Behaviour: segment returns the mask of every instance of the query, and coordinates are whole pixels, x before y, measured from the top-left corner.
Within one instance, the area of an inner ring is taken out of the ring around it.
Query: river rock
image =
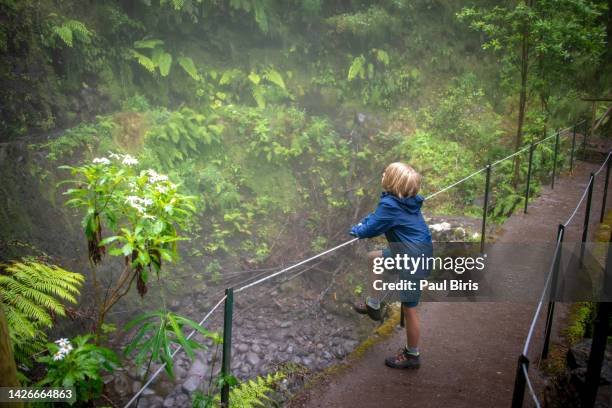
[[[162,408],[163,406],[164,400],[162,397],[156,396],[148,396],[150,397],[145,397],[141,398],[139,402],[137,407],[142,408],[142,407],[149,408]]]
[[[113,387],[114,387],[115,392],[121,396],[126,396],[129,390],[129,384],[128,379],[126,375],[122,373],[119,373],[115,375]]]
[[[348,340],[344,342],[343,346],[346,351],[351,351],[355,348],[358,343],[357,341],[352,340]]]
[[[190,393],[196,390],[200,384],[202,380],[202,378],[197,376],[189,376],[182,385],[183,390]]]
[[[132,393],[134,393],[134,394],[138,392],[142,386],[142,383],[139,381],[134,381],[132,384]]]
[[[188,375],[189,376],[194,376],[203,377],[205,374],[207,370],[206,363],[205,365],[204,361],[199,358],[198,358],[196,359],[195,359],[189,370]]]
[[[259,364],[260,360],[259,356],[256,353],[252,352],[248,352],[246,356],[246,361],[250,363],[251,365],[256,366]]]
[[[244,353],[248,351],[249,349],[248,345],[244,343],[240,343],[237,348],[239,352]]]

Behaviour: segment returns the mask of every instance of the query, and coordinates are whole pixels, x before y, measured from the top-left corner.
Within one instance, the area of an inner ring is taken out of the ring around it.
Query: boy
[[[371,238],[385,233],[390,248],[380,251],[371,251],[368,256],[372,268],[375,258],[393,257],[406,254],[410,256],[432,256],[433,249],[430,231],[421,213],[421,208],[424,198],[418,194],[422,176],[411,167],[401,162],[395,162],[386,167],[381,179],[383,190],[377,209],[352,228],[350,234],[362,238]],[[386,365],[393,368],[420,368],[420,357],[418,347],[420,332],[420,325],[416,307],[420,297],[419,280],[427,276],[428,271],[423,269],[415,271],[399,270],[400,280],[416,281],[416,289],[401,291],[400,297],[404,314],[407,341],[406,346],[401,349],[396,356],[388,357],[385,361]],[[370,273],[369,295],[365,301],[355,305],[355,310],[360,313],[369,315],[375,320],[382,320],[383,306],[376,296],[373,285],[375,275]]]

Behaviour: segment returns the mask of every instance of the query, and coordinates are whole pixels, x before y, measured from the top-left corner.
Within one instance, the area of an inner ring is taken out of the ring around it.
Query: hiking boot
[[[377,321],[383,321],[385,316],[386,308],[386,303],[380,302],[377,308],[372,307],[366,300],[362,300],[357,302],[353,305],[353,309],[360,314],[367,314],[372,320]]]
[[[385,364],[389,367],[393,368],[406,369],[418,369],[420,366],[420,356],[416,355],[408,354],[406,348],[404,347],[398,351],[397,355],[391,357],[385,358]]]

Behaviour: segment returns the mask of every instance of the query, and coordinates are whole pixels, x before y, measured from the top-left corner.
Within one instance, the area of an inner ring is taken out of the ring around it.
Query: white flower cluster
[[[101,157],[99,158],[94,158],[93,161],[94,164],[101,164],[108,165],[111,163],[109,159],[105,157]]]
[[[152,169],[148,169],[147,172],[149,179],[148,178],[149,183],[153,184],[161,182],[166,182],[169,180],[167,175],[160,174],[156,172],[156,171]]]
[[[73,350],[73,347],[70,342],[67,338],[62,338],[60,339],[55,341],[55,343],[59,346],[59,350],[53,355],[53,360],[57,361],[62,359]]]
[[[146,207],[150,206],[153,202],[154,201],[148,198],[142,198],[138,196],[128,196],[125,202],[131,206],[132,207],[138,210],[139,213],[144,214],[146,213]]]
[[[168,192],[170,189],[174,189],[176,186],[170,182],[167,175],[160,174],[156,172],[156,171],[152,169],[148,169],[146,172],[148,176],[148,184],[154,184],[157,191],[163,194]]]
[[[109,157],[112,159],[119,160],[124,165],[131,166],[135,165],[139,163],[137,159],[132,156],[128,154],[122,155],[124,154],[119,154],[111,152],[109,152]]]

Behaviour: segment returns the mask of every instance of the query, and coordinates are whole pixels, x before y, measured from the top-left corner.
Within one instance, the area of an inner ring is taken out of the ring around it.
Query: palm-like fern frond
[[[83,275],[65,270],[56,266],[28,260],[23,262],[15,262],[8,265],[4,265],[0,271],[0,304],[4,308],[13,344],[17,358],[26,357],[45,344],[46,338],[43,329],[53,326],[53,315],[65,316],[65,309],[62,301],[76,303],[76,299],[84,280]]]
[[[280,371],[273,374],[269,374],[265,377],[259,376],[256,379],[247,381],[232,389],[230,393],[230,405],[246,408],[254,408],[258,406],[265,406],[265,402],[269,400],[268,394],[274,391],[272,387],[282,380],[286,376]]]

